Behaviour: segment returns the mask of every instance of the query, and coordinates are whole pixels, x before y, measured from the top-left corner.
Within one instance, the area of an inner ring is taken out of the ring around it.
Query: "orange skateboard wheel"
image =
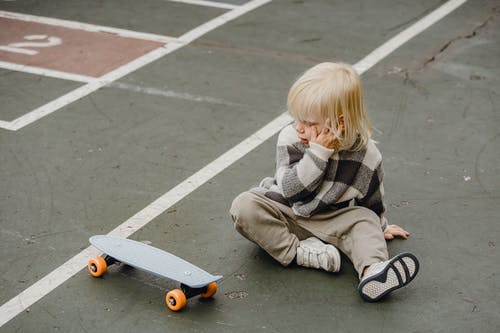
[[[87,266],[89,271],[92,276],[96,277],[100,277],[106,273],[107,269],[107,264],[104,258],[99,256],[94,258],[90,259]]]
[[[206,291],[200,294],[202,298],[209,298],[213,296],[216,293],[217,289],[217,284],[218,283],[214,282],[206,286]]]
[[[166,296],[166,304],[169,309],[173,311],[178,311],[185,307],[187,303],[187,299],[185,295],[182,291],[178,289],[174,289],[174,290],[169,291]]]

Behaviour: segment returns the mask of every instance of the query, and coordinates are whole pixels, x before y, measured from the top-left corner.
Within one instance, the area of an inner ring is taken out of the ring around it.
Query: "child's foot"
[[[404,286],[411,282],[418,272],[419,268],[419,263],[417,259],[413,254],[407,253],[403,253],[387,261],[373,264],[368,267],[358,287],[358,291],[363,299],[370,302],[374,302],[379,300],[391,292]]]
[[[340,269],[341,259],[340,254],[336,247],[330,244],[326,244],[317,238],[313,237],[299,242],[299,246],[297,249],[297,264],[301,266],[315,268],[321,268],[330,272],[338,272]]]

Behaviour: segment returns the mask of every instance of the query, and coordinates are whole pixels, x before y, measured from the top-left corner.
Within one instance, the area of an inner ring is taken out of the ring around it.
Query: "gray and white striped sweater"
[[[329,210],[335,210],[349,206],[351,203],[368,208],[373,211],[380,217],[382,230],[386,229],[387,221],[384,216],[385,208],[383,200],[384,189],[382,181],[383,177],[382,156],[372,140],[368,144],[365,148],[359,151],[345,151],[337,152],[312,142],[308,145],[304,145],[298,137],[293,125],[289,125],[280,132],[277,145],[276,168],[275,177],[268,177],[261,181],[260,186],[250,190],[253,192],[260,193],[273,200],[282,203],[291,207],[296,215],[306,217]]]

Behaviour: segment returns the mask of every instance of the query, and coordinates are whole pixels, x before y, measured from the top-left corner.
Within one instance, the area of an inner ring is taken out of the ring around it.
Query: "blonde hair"
[[[331,120],[330,124],[325,125],[331,129],[338,128],[343,123],[343,130],[339,140],[339,150],[359,150],[366,146],[370,138],[372,129],[371,123],[366,113],[365,114],[360,78],[353,67],[344,63],[331,63],[327,62],[318,64],[308,70],[298,78],[289,91],[287,103],[289,113],[297,120],[308,120],[312,117],[319,119],[326,123],[327,119]]]

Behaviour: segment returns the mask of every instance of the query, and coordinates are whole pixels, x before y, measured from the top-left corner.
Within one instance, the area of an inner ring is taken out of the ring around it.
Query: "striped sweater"
[[[303,144],[298,137],[293,125],[289,125],[280,132],[277,145],[276,168],[275,176],[263,179],[258,187],[250,190],[263,195],[273,200],[291,207],[296,215],[306,217],[329,210],[335,210],[346,207],[352,204],[368,208],[376,213],[380,217],[382,230],[386,228],[387,222],[384,216],[385,208],[383,197],[384,192],[382,180],[383,176],[382,161],[382,156],[372,140],[365,148],[359,151],[347,151],[335,152],[318,144],[311,142],[307,145]]]

